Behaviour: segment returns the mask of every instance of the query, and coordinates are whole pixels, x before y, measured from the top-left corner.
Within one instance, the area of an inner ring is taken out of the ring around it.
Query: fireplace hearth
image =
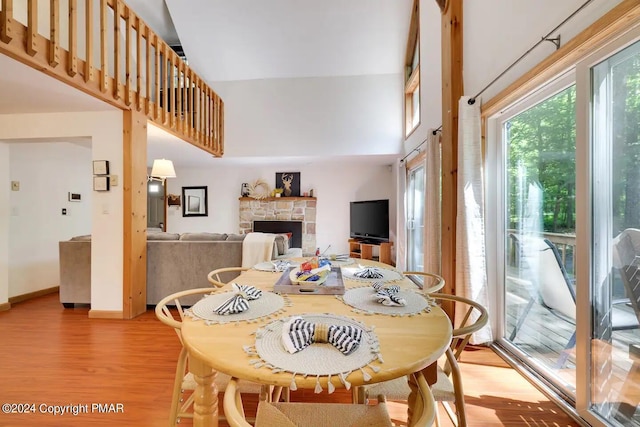
[[[245,234],[254,231],[277,233],[293,233],[290,247],[302,248],[304,256],[314,255],[316,248],[316,198],[285,198],[261,200],[250,198],[240,197],[240,204],[239,227],[241,233]]]

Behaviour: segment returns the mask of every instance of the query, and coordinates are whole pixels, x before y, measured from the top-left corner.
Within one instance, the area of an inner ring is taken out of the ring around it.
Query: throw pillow
[[[289,239],[288,234],[284,233],[282,234],[277,234],[275,238],[275,241],[278,255],[285,255],[287,252],[289,248]]]

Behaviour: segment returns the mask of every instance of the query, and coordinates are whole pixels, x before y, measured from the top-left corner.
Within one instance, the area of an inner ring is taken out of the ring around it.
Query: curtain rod
[[[420,147],[425,144],[428,140],[428,139],[429,138],[425,139],[413,149],[406,155],[400,160],[401,163],[405,161],[406,158],[410,156],[413,152],[418,152],[420,151]],[[441,125],[440,127],[432,131],[433,135],[437,135],[436,134],[442,127]]]
[[[544,36],[535,44],[501,73],[488,84],[473,97],[468,100],[469,105],[473,105],[477,97],[478,97],[509,71],[537,47],[545,41],[553,42],[556,46],[556,50],[560,48],[560,35],[556,38],[549,38],[551,34],[556,31],[581,11],[594,0],[588,0],[584,3],[548,33]]]

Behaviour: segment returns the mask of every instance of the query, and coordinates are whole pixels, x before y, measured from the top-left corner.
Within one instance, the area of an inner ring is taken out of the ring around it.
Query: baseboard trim
[[[11,303],[7,302],[8,303],[0,303],[0,311],[7,311],[11,309]]]
[[[88,318],[101,319],[123,319],[123,311],[96,310],[90,309],[88,313]]]
[[[36,291],[8,298],[8,302],[11,304],[16,304],[34,298],[50,294],[59,292],[59,286],[54,286],[54,287],[43,289]]]

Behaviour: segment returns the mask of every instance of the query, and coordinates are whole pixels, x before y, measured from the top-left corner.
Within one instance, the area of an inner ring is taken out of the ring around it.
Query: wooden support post
[[[447,0],[442,11],[442,35],[441,39],[442,47],[442,195],[442,225],[441,229],[442,275],[446,282],[444,293],[455,294],[456,286],[456,238],[457,192],[458,146],[458,102],[463,93],[463,0]],[[453,314],[453,305],[449,304],[443,307],[451,317]]]
[[[134,110],[124,110],[123,115],[123,220],[123,242],[124,246],[123,259],[123,318],[130,319],[146,311],[146,237],[147,215],[147,169],[146,165],[147,157],[147,119],[145,115]]]

